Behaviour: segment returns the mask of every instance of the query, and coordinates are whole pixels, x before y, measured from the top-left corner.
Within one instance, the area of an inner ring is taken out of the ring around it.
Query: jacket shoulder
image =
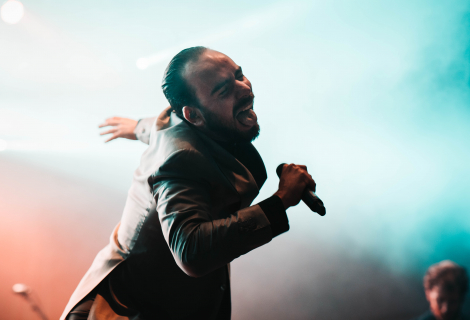
[[[167,178],[177,178],[207,180],[215,164],[207,148],[196,132],[185,121],[178,124],[165,130],[158,131],[154,143],[156,148],[155,152],[158,154],[159,164],[148,180],[149,184],[152,186],[158,181]]]
[[[164,130],[157,131],[156,136],[156,142],[158,146],[159,152],[163,152],[167,157],[173,153],[179,150],[203,150],[204,146],[202,142],[198,136],[193,128],[188,124],[183,121],[183,122]]]

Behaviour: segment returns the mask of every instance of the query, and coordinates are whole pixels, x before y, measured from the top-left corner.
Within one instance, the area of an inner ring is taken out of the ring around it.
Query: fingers
[[[114,126],[118,125],[122,123],[122,118],[118,117],[114,117],[106,119],[104,123],[100,124],[99,127],[100,128],[108,126]]]
[[[173,110],[171,106],[167,106],[169,107],[165,108],[165,110],[168,116],[170,116]]]
[[[134,131],[138,122],[138,121],[129,118],[114,117],[106,119],[103,123],[99,125],[99,128],[108,127],[112,127],[108,130],[100,133],[101,136],[109,134],[113,135],[104,142],[107,142],[119,138],[124,138],[132,140],[136,140],[136,137]]]
[[[297,167],[301,168],[301,174],[305,183],[307,188],[315,192],[316,188],[316,184],[312,177],[308,172],[306,169],[306,166],[299,166]]]
[[[300,181],[301,181],[305,184],[307,188],[315,192],[316,190],[316,184],[314,180],[307,170],[307,166],[303,165],[289,164],[290,165],[285,165],[284,168],[290,167],[289,169],[296,171],[298,173]]]
[[[120,130],[116,127],[113,127],[113,128],[106,131],[100,133],[101,137],[102,135],[111,134],[112,134],[112,136],[108,138],[108,139],[104,141],[106,143],[115,139],[119,138],[121,133],[120,134]]]
[[[111,129],[100,133],[100,135],[103,135],[117,132],[118,130],[118,128],[113,128]]]
[[[312,175],[309,175],[309,179],[307,184],[308,188],[314,192],[316,191],[316,184],[312,177],[310,176]]]
[[[109,138],[110,139],[105,140],[105,144],[106,143],[115,139],[119,137],[119,135],[115,134],[114,135]]]
[[[301,172],[307,172],[307,167],[304,165],[299,165],[291,163],[292,164],[288,164],[284,165],[283,170],[287,168],[288,167],[290,167],[291,170],[295,170]]]

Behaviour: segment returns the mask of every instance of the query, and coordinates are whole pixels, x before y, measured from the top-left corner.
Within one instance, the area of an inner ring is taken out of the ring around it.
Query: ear
[[[199,108],[192,107],[188,106],[184,106],[182,110],[183,115],[186,120],[197,127],[200,127],[204,125],[204,118]]]

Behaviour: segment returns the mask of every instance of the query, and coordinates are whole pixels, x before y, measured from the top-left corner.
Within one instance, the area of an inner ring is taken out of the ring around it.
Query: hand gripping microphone
[[[313,191],[308,188],[305,188],[302,195],[302,200],[312,211],[316,212],[320,215],[323,216],[326,214],[326,210],[323,203]],[[277,167],[276,172],[279,178],[281,177],[282,171],[285,164],[284,162]]]

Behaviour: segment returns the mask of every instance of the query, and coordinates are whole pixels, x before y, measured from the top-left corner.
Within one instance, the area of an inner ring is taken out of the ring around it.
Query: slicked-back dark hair
[[[197,46],[185,49],[176,54],[172,59],[165,70],[162,82],[162,86],[163,92],[169,103],[172,108],[179,117],[183,120],[182,110],[184,106],[191,106],[198,107],[199,104],[191,87],[187,83],[183,76],[184,69],[188,62],[197,60],[203,52],[207,50],[207,48],[202,46]]]

